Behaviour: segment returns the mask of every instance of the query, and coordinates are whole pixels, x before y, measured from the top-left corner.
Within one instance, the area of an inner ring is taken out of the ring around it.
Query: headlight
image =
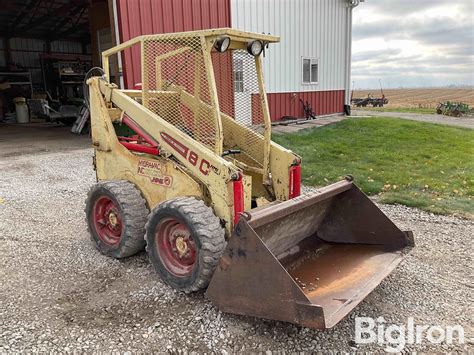
[[[224,52],[229,48],[230,42],[230,38],[228,37],[221,37],[215,42],[214,47],[218,52]]]
[[[264,47],[262,42],[258,40],[253,40],[255,41],[248,42],[247,47],[247,51],[254,56],[256,56],[260,55],[263,50],[263,46]]]

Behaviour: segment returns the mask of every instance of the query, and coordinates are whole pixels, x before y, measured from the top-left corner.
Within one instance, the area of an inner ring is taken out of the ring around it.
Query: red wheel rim
[[[113,200],[106,196],[102,196],[95,201],[92,215],[95,229],[100,240],[110,246],[116,246],[120,242],[122,231],[122,222],[118,206],[116,204]]]
[[[173,217],[169,217],[161,220],[156,227],[155,239],[158,253],[166,269],[175,276],[180,277],[188,277],[192,272],[196,263],[197,257],[197,248],[190,231],[188,227],[177,219]]]

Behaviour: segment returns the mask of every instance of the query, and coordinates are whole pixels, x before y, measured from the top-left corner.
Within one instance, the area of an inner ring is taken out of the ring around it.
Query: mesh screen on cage
[[[262,139],[263,114],[258,81],[254,57],[243,50],[229,50],[223,53],[212,51],[210,58],[203,49],[203,40],[198,36],[193,37],[165,36],[161,35],[154,38],[146,38],[143,43],[142,103],[149,109],[213,151],[235,148],[241,149],[240,159],[250,166],[261,167],[263,163],[263,150],[255,148]],[[226,139],[224,135],[224,147],[219,147],[219,124],[216,112],[220,112],[222,121],[232,120],[245,129],[233,131],[233,134],[240,135],[239,139]],[[214,80],[218,104],[214,101],[213,84]]]
[[[229,116],[246,129],[236,132],[244,136],[239,141],[243,142],[240,147],[225,145],[229,140],[224,135],[224,149],[233,149],[238,148],[242,152],[238,159],[248,165],[256,167],[262,167],[263,161],[263,149],[251,149],[258,147],[262,139],[263,125],[263,113],[260,95],[258,80],[255,63],[255,57],[251,55],[245,50],[233,50],[222,54],[217,52],[212,52],[212,57],[221,112]]]
[[[144,40],[143,77],[143,104],[149,109],[190,136],[214,151],[215,150],[217,129],[215,114],[212,110],[209,89],[207,74],[199,37],[178,38],[172,37],[162,37],[158,39]]]
[[[218,90],[219,102],[221,111],[233,117],[239,123],[244,126],[257,129],[263,122],[263,115],[261,107],[258,80],[255,64],[255,58],[246,51],[242,50],[235,50],[224,54],[217,53],[213,53],[212,57]]]

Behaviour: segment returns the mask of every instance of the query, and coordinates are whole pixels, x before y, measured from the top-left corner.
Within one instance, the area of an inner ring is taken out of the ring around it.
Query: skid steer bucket
[[[309,327],[322,329],[333,327],[373,290],[395,267],[414,244],[411,232],[402,232],[350,180],[344,180],[310,194],[279,203],[274,203],[243,214],[236,227],[207,291],[208,298],[224,312],[285,321]]]

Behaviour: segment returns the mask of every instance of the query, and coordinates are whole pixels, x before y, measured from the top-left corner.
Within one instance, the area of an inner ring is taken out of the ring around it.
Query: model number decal
[[[148,177],[154,185],[155,184],[160,185],[166,187],[172,187],[172,176],[164,175],[163,172],[164,168],[163,165],[156,161],[149,160],[143,159],[138,160],[138,167],[137,171],[138,175]]]
[[[210,162],[203,158],[201,159],[197,153],[191,150],[186,146],[168,134],[164,132],[159,132],[164,141],[169,144],[172,148],[182,156],[190,163],[194,166],[197,166],[200,172],[204,175],[208,175],[212,169],[218,175],[220,170],[216,167],[210,164]]]

